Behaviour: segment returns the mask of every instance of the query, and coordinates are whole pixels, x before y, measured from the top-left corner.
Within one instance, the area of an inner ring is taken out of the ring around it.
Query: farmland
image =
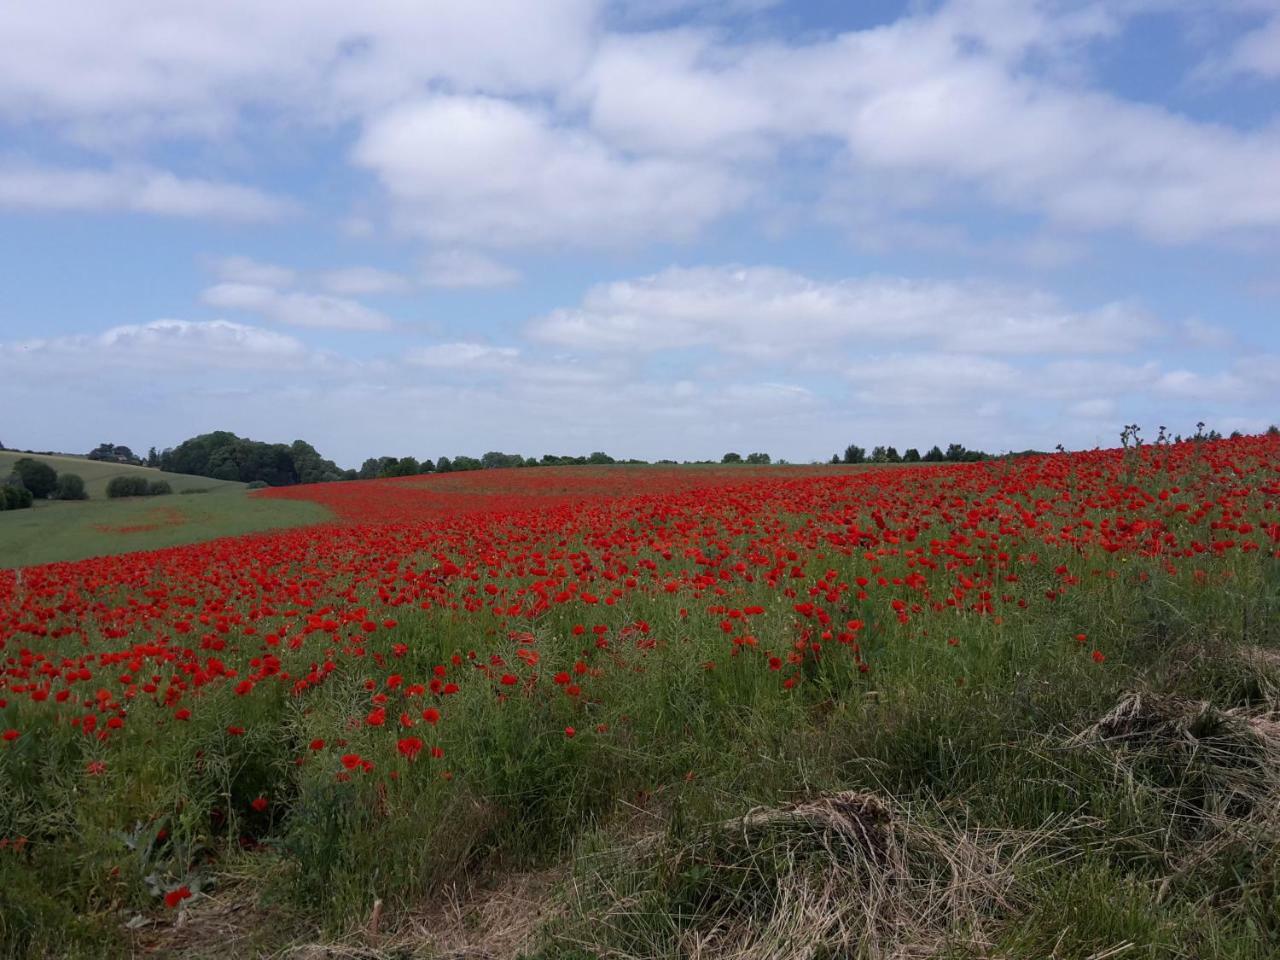
[[[327,943],[335,956],[649,956],[1270,957],[1280,932],[1280,436],[1259,436],[904,469],[547,468],[289,487],[236,496],[251,510],[310,510],[322,523],[0,573],[0,948],[13,956],[92,956],[132,950],[195,956],[243,956]]]
[[[320,504],[303,501],[261,500],[249,497],[245,484],[165,472],[150,468],[57,455],[33,455],[34,459],[52,466],[59,474],[74,473],[85,481],[86,500],[68,501],[38,500],[31,509],[0,512],[0,569],[12,568],[174,546],[262,530],[320,523],[330,516]],[[113,477],[132,476],[169,483],[172,495],[107,499],[106,488]],[[15,461],[29,454],[3,450],[0,454],[0,477],[9,476]]]

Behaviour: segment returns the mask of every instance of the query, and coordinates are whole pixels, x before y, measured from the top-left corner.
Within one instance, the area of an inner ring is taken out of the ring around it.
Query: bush
[[[30,508],[33,502],[33,496],[25,487],[15,484],[6,484],[0,487],[0,510],[10,510]]]
[[[85,500],[89,498],[85,488],[83,479],[78,474],[65,473],[59,475],[55,494],[55,498],[59,500]]]
[[[166,480],[153,480],[148,483],[147,488],[147,495],[151,496],[168,495],[172,493],[171,485]]]
[[[56,470],[46,463],[25,457],[16,461],[13,466],[13,471],[21,478],[24,485],[36,499],[45,499],[55,493],[58,476]]]
[[[262,480],[255,480],[247,483],[247,489],[254,490],[267,488],[269,484]]]
[[[106,491],[108,498],[118,498],[140,496],[147,496],[150,492],[150,484],[145,476],[134,474],[129,474],[113,477],[108,483]]]

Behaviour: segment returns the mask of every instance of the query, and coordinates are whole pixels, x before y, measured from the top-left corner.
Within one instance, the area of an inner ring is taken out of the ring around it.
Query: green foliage
[[[150,480],[147,485],[147,496],[153,496],[168,495],[172,493],[172,488],[168,481],[164,480]]]
[[[142,465],[143,461],[127,446],[104,442],[87,454],[87,459],[98,461],[129,464],[134,465]]]
[[[866,452],[864,448],[855,444],[851,444],[844,450],[843,461],[846,464],[858,464],[864,462],[866,458]]]
[[[747,455],[746,460],[747,464],[766,465],[772,463],[772,458],[768,453],[760,452],[754,452]]]
[[[163,470],[246,483],[259,479],[271,486],[337,481],[345,478],[345,474],[332,461],[323,459],[311,445],[299,439],[290,445],[271,444],[240,437],[228,431],[216,431],[194,437],[159,455],[159,462]]]
[[[23,485],[20,477],[15,474],[0,487],[0,510],[9,510],[26,509],[31,507],[34,499],[30,491]]]
[[[72,501],[89,499],[82,476],[77,474],[63,473],[58,476],[58,482],[54,497],[59,500]]]
[[[727,464],[731,464],[742,463],[743,461],[741,454],[734,452],[727,452],[722,458],[722,463]]]
[[[50,497],[56,492],[58,476],[57,471],[47,463],[27,457],[16,460],[13,466],[13,470],[21,479],[23,484],[35,499],[46,499]]]
[[[129,474],[113,477],[107,484],[106,493],[107,497],[113,499],[146,496],[150,495],[150,482],[145,475],[135,474]]]

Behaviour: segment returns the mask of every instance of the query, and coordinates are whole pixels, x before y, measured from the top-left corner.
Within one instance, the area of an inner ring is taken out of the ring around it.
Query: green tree
[[[721,464],[735,464],[744,462],[742,456],[736,452],[727,452],[722,458]]]
[[[865,462],[866,457],[866,453],[865,449],[855,444],[850,444],[845,450],[843,458],[843,462],[847,464],[857,464]]]
[[[922,458],[924,462],[941,462],[945,459],[945,455],[938,445],[934,445]]]
[[[146,496],[150,494],[150,485],[146,477],[140,474],[126,474],[113,477],[108,483],[106,490],[107,497],[112,499],[129,497]]]
[[[15,461],[12,470],[20,476],[25,487],[35,499],[46,499],[56,492],[58,475],[55,469],[47,463],[33,459],[28,456]]]
[[[616,459],[602,451],[594,451],[586,459],[586,463],[594,465],[608,465],[616,463]],[[582,463],[582,458],[575,458],[575,463]]]
[[[903,462],[910,463],[917,463],[921,461],[921,455],[917,448],[908,448],[903,455]]]
[[[56,499],[71,501],[88,499],[83,479],[79,475],[70,473],[61,473],[58,478],[55,494]]]
[[[437,461],[436,466],[436,473],[447,473],[453,471],[453,464],[449,457],[445,456],[441,456]]]
[[[758,452],[754,452],[747,455],[746,460],[748,464],[766,465],[772,463],[772,458],[768,453]]]

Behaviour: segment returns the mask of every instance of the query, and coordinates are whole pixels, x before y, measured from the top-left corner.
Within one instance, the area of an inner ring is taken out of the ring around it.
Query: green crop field
[[[164,472],[153,469],[60,456],[36,456],[62,473],[77,473],[84,479],[90,499],[83,501],[37,501],[31,509],[0,512],[0,569],[162,548],[264,530],[319,523],[329,518],[329,512],[319,504],[302,501],[257,498],[251,495],[244,484]],[[105,488],[112,477],[132,473],[170,482],[172,495],[106,500]],[[27,454],[0,451],[0,477],[8,475],[14,461]]]

